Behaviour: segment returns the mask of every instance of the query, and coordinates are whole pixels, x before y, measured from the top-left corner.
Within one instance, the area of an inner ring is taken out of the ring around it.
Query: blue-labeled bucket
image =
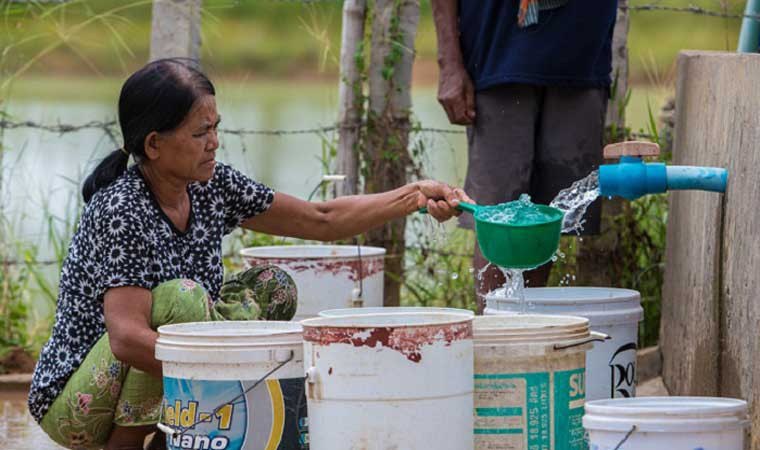
[[[309,448],[307,408],[304,383],[302,332],[301,325],[293,322],[255,321],[236,322],[231,321],[177,324],[160,327],[156,348],[156,358],[162,361],[163,372],[164,398],[159,426],[167,435],[168,449],[255,450],[304,450]]]

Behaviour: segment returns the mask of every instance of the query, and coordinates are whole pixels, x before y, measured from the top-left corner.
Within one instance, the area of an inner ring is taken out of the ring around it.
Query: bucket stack
[[[588,319],[591,329],[609,335],[609,341],[596,345],[587,353],[586,362],[587,371],[586,384],[586,400],[635,397],[637,375],[636,368],[636,352],[638,348],[638,326],[643,318],[639,292],[626,289],[587,287],[553,287],[551,288],[525,288],[525,301],[528,305],[532,314],[540,314],[579,316]],[[507,314],[516,314],[522,307],[521,300],[507,297],[502,289],[497,289],[486,296],[487,307],[484,311],[486,315]]]
[[[213,322],[160,326],[155,356],[163,362],[164,400],[159,428],[166,433],[169,449],[312,450],[526,450],[537,449],[560,450],[743,450],[748,405],[741,400],[694,398],[633,398],[636,380],[620,376],[629,384],[623,392],[609,367],[621,366],[635,372],[635,326],[642,316],[636,291],[566,288],[560,291],[528,289],[533,311],[552,314],[516,314],[509,311],[510,301],[489,297],[489,316],[474,316],[472,312],[448,308],[384,308],[331,310],[301,322]],[[598,400],[587,402],[587,394],[597,387],[590,379],[605,381]],[[629,362],[622,362],[621,343],[634,340]],[[604,364],[593,362],[597,351]]]

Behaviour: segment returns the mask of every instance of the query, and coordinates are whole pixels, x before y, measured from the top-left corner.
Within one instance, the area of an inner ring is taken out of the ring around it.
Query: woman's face
[[[217,112],[214,95],[204,95],[197,100],[184,120],[176,130],[157,135],[158,144],[153,152],[157,154],[157,158],[150,157],[150,149],[146,149],[149,153],[150,164],[163,173],[173,178],[182,180],[189,183],[196,181],[206,182],[212,178],[215,166],[215,153],[219,145],[217,134],[217,128],[221,118]]]

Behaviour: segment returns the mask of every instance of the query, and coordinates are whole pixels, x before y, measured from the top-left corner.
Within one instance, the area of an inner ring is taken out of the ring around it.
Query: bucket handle
[[[637,425],[633,425],[632,427],[627,433],[622,440],[618,443],[614,449],[614,450],[618,450],[621,449],[622,445],[632,436],[637,429]]]
[[[291,350],[288,352],[290,353],[289,357],[276,366],[243,392],[230,400],[215,407],[210,415],[212,417],[216,415],[225,405],[232,404],[239,399],[258,386],[269,377],[295,358],[295,352]],[[158,421],[157,426],[158,429],[169,436],[182,435],[202,421],[196,420],[188,426],[177,429],[163,423],[162,422],[165,399],[162,404]]]
[[[310,368],[305,371],[305,378],[307,383],[311,384],[315,384],[316,382],[317,375],[317,371],[316,367],[312,366]]]
[[[593,342],[603,342],[612,338],[608,335],[600,332],[592,331],[589,336],[584,338],[572,341],[568,343],[560,344],[554,344],[553,349],[556,350],[563,350],[579,346]]]

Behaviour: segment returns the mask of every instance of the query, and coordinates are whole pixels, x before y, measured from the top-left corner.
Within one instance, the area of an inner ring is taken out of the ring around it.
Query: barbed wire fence
[[[658,11],[662,12],[683,13],[719,18],[732,19],[742,19],[746,18],[760,21],[760,14],[733,13],[725,11],[720,11],[708,9],[695,5],[683,6],[685,7],[664,5],[658,4],[629,5],[627,6],[620,6],[619,9],[631,12],[654,12]]]
[[[26,129],[55,134],[59,136],[93,130],[102,132],[113,145],[114,149],[120,147],[119,139],[118,124],[116,120],[93,120],[77,124],[55,122],[57,123],[41,123],[30,120],[16,120],[9,118],[0,119],[0,134],[6,130],[19,130]],[[220,128],[218,131],[220,135],[236,136],[240,137],[251,136],[286,137],[288,136],[303,135],[323,136],[327,133],[336,132],[342,127],[338,124],[315,126],[297,129],[255,129],[233,128]],[[466,132],[462,129],[416,126],[411,126],[412,131],[419,133],[428,133],[446,135],[461,135]],[[61,263],[57,260],[24,260],[13,259],[3,261],[4,265],[15,266],[22,265],[53,266]],[[363,127],[367,125],[362,123],[354,126]]]
[[[41,123],[30,120],[15,120],[4,113],[0,123],[0,137],[5,130],[29,129],[56,134],[60,136],[90,130],[100,130],[116,148],[120,147],[117,120],[92,120],[78,124],[62,123]],[[725,19],[749,19],[760,21],[760,14],[733,13],[725,10],[716,10],[694,5],[682,6],[665,5],[659,3],[619,6],[620,10],[631,12],[661,12],[687,14]],[[219,134],[242,137],[247,136],[263,136],[282,137],[298,135],[306,135],[323,136],[327,133],[340,131],[341,125],[336,123],[328,125],[289,129],[263,129],[219,128]],[[413,126],[412,131],[420,133],[428,133],[446,135],[461,135],[467,132],[461,128],[448,128],[417,126]],[[60,264],[59,260],[4,260],[3,265],[23,265],[32,264],[42,266],[50,266]],[[656,139],[656,136],[647,133],[631,132],[629,136],[635,139]],[[363,128],[366,124],[362,123],[354,126]]]

